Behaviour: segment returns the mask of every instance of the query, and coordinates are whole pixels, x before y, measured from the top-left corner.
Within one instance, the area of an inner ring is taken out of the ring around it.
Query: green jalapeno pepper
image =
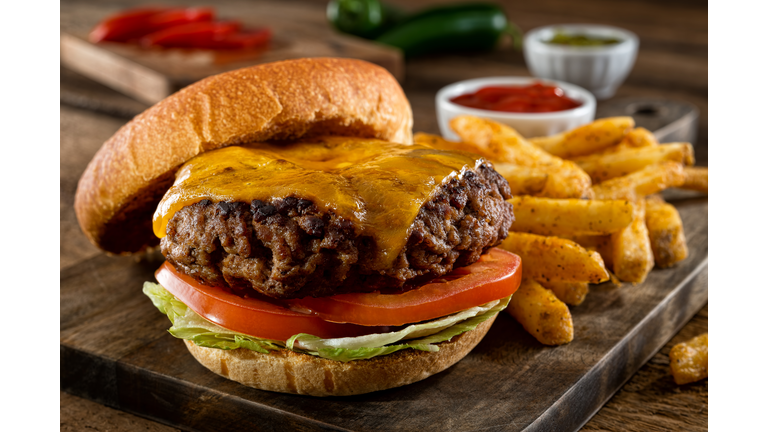
[[[326,12],[328,19],[339,31],[369,39],[374,39],[405,19],[406,15],[402,10],[377,0],[333,0],[328,3]]]
[[[377,41],[401,49],[407,58],[423,54],[460,51],[480,51],[491,50],[497,45],[503,34],[511,34],[518,50],[522,39],[519,29],[508,21],[503,10],[498,5],[483,3],[466,3],[432,8],[416,14],[375,39]]]

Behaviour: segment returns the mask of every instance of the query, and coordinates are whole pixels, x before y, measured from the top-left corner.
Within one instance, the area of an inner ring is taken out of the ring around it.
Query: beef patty
[[[167,234],[161,241],[162,254],[179,270],[208,285],[228,287],[235,292],[254,290],[269,297],[282,299],[326,296],[347,292],[404,290],[428,279],[448,273],[455,267],[465,266],[475,262],[484,251],[498,244],[505,238],[514,219],[511,205],[504,200],[511,198],[509,184],[489,165],[484,164],[442,185],[433,198],[421,207],[405,246],[388,269],[376,271],[372,260],[376,246],[372,238],[360,235],[353,222],[330,212],[320,212],[313,202],[295,197],[250,202],[213,202],[206,200],[184,207],[173,216],[167,226]]]

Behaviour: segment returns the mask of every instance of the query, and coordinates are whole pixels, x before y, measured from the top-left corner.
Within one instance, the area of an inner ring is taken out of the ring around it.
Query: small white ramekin
[[[525,137],[546,136],[569,130],[594,120],[596,105],[595,97],[589,92],[575,85],[557,81],[540,79],[528,77],[488,77],[461,81],[447,86],[438,91],[436,98],[436,111],[440,132],[445,139],[456,141],[460,139],[449,126],[449,122],[455,117],[462,115],[470,115],[489,119],[512,127]],[[580,107],[562,111],[542,113],[515,113],[494,111],[471,108],[453,103],[449,100],[460,95],[471,93],[488,86],[521,86],[535,83],[536,82],[559,86],[564,90],[566,96],[582,103]]]
[[[597,99],[605,99],[613,96],[619,86],[626,78],[634,65],[639,44],[638,37],[633,33],[620,28],[602,25],[582,24],[565,24],[542,27],[532,30],[524,36],[524,54],[528,68],[535,77],[559,80],[575,84],[585,88],[593,93]],[[547,43],[558,31],[567,34],[582,34],[590,36],[618,38],[620,42],[615,44],[596,46],[572,46]]]

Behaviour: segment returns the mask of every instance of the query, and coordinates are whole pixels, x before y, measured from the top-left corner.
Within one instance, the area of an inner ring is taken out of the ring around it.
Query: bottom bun
[[[481,341],[495,320],[495,316],[471,331],[462,334],[448,341],[437,344],[441,349],[436,353],[411,349],[402,350],[389,355],[344,363],[283,349],[264,354],[245,349],[228,350],[200,347],[185,339],[188,350],[201,364],[217,374],[250,387],[271,391],[316,396],[341,396],[361,394],[402,386],[425,379],[448,368],[463,358]]]

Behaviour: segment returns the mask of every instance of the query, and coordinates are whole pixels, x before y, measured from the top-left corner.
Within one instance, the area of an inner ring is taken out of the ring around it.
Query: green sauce
[[[570,34],[559,32],[546,42],[548,43],[560,45],[581,46],[599,46],[616,44],[621,42],[621,40],[617,38],[593,36],[584,34]]]

